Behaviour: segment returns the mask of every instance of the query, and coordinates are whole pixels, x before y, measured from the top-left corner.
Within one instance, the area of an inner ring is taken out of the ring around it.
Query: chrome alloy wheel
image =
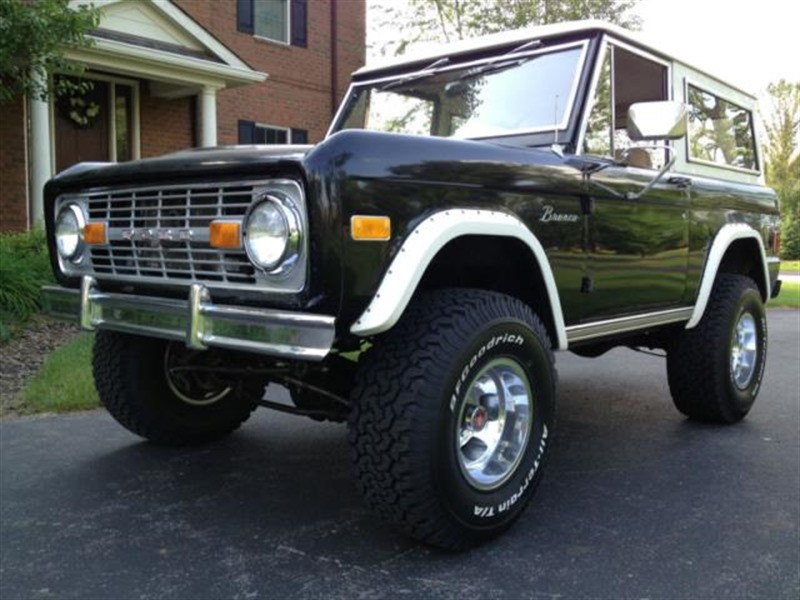
[[[204,406],[213,404],[224,398],[232,391],[232,387],[212,372],[204,371],[202,362],[205,357],[202,352],[192,351],[177,343],[172,342],[167,345],[164,360],[165,376],[170,389],[177,398],[188,404],[196,406]]]
[[[745,312],[740,316],[733,333],[730,354],[730,366],[731,376],[736,386],[743,390],[747,388],[753,377],[758,357],[758,336],[755,318],[750,312]]]
[[[533,411],[533,398],[529,379],[521,365],[511,358],[498,358],[487,363],[470,382],[458,416],[456,435],[457,456],[462,473],[470,485],[480,490],[489,490],[497,488],[513,474],[523,455],[529,441]]]

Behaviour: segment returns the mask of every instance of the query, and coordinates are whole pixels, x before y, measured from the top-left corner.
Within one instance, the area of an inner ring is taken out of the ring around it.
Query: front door
[[[632,149],[626,130],[627,109],[634,103],[668,99],[668,66],[631,50],[609,44],[603,63],[582,152],[617,160],[591,176],[589,191],[591,202],[588,247],[588,293],[585,297],[586,313],[595,316],[615,317],[634,312],[647,312],[676,305],[682,300],[686,283],[686,264],[688,256],[688,232],[689,190],[671,182],[668,174],[641,199],[628,199],[628,194],[641,191],[655,176],[668,157],[663,149],[640,147]]]
[[[131,85],[98,80],[85,79],[82,86],[75,85],[72,90],[56,99],[54,107],[55,125],[56,167],[58,172],[80,162],[124,161],[132,159],[132,126],[133,94]]]

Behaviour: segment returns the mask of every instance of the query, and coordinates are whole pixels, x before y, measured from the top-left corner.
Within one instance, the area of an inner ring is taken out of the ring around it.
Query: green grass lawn
[[[796,282],[790,282],[784,280],[781,287],[781,291],[778,297],[769,301],[768,305],[770,308],[779,307],[800,308],[800,283]]]
[[[53,412],[62,412],[91,409],[99,406],[99,401],[94,385],[91,369],[91,354],[94,335],[85,333],[77,338],[52,352],[46,359],[39,373],[30,380],[22,392],[24,403],[22,411],[28,413]]]
[[[782,273],[800,274],[800,260],[796,260],[790,261],[782,260],[780,265],[780,269]]]

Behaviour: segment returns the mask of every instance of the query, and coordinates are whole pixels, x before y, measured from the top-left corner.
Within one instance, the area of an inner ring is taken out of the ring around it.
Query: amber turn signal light
[[[212,247],[226,249],[234,249],[241,248],[241,224],[237,221],[211,221],[209,228],[209,242]]]
[[[105,222],[90,222],[85,225],[83,233],[84,241],[87,245],[101,245],[107,243],[106,230],[106,226]]]
[[[354,215],[351,219],[351,235],[354,240],[361,241],[382,241],[389,240],[391,235],[391,222],[389,217],[383,216],[372,216]]]

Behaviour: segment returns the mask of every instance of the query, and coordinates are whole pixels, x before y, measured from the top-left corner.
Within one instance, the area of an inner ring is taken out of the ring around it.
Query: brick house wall
[[[236,3],[231,1],[203,0],[172,0],[183,10],[234,52],[252,68],[269,74],[269,78],[263,83],[220,91],[218,95],[218,144],[238,144],[238,123],[239,119],[288,128],[301,128],[307,130],[309,143],[318,142],[324,137],[333,115],[331,100],[331,0],[309,0],[307,20],[308,44],[306,48],[287,45],[255,37],[237,30]],[[365,60],[366,3],[362,0],[335,0],[337,17],[337,77],[336,104],[340,101],[347,88],[350,73],[363,65]]]
[[[147,82],[140,82],[140,118],[141,158],[147,158],[196,146],[195,116],[196,112],[194,97],[174,99],[168,99],[153,97],[150,93]]]
[[[0,111],[3,115],[0,119],[0,231],[21,231],[27,229],[27,182],[25,136],[25,119],[23,99],[19,98],[12,102],[0,104]]]
[[[340,21],[338,32],[337,53],[339,57],[337,104],[342,100],[348,88],[351,74],[365,64],[366,60],[366,4],[361,2],[351,2],[346,0],[338,3],[337,10]]]

